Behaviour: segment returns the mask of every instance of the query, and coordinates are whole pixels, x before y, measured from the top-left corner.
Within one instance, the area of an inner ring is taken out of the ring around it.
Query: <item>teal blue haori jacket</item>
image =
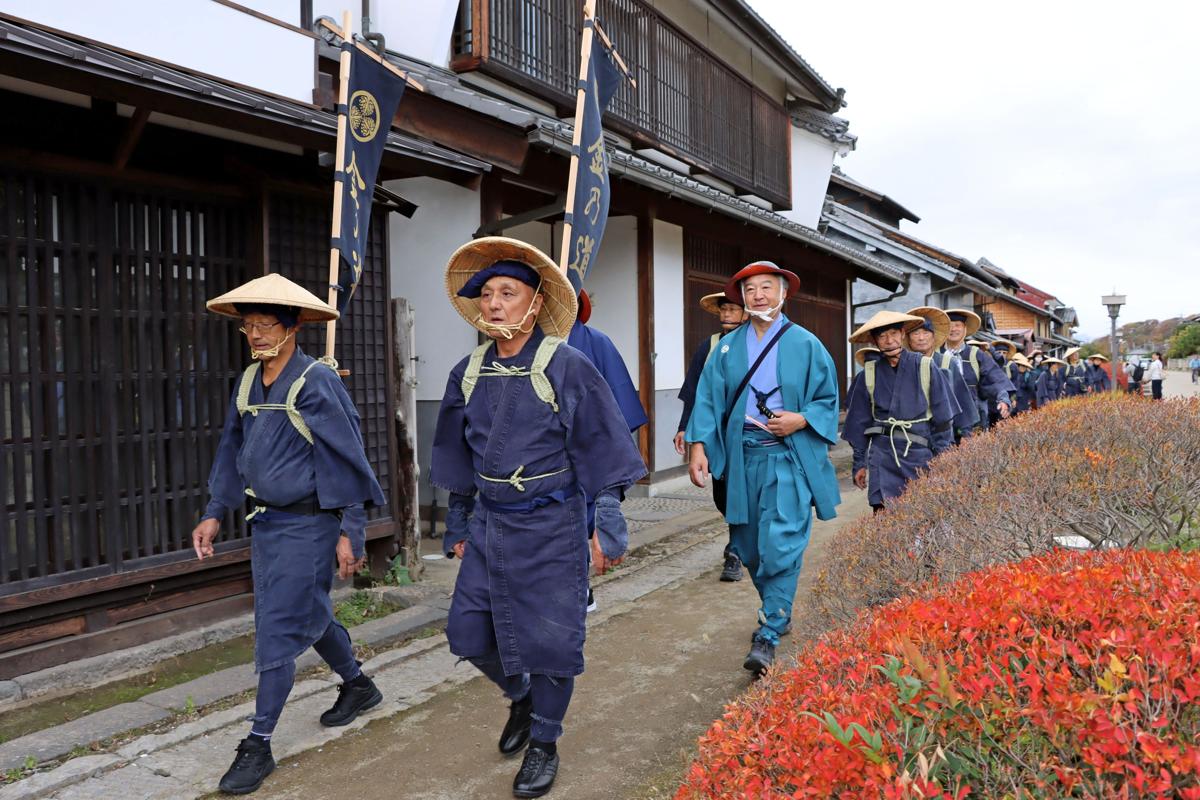
[[[838,434],[839,391],[836,368],[831,356],[815,335],[799,325],[793,325],[777,343],[777,379],[785,410],[802,413],[809,425],[784,439],[792,461],[808,482],[818,518],[824,520],[836,518],[836,508],[841,501],[835,470],[828,456],[828,448],[836,443]],[[704,443],[711,475],[726,480],[728,494],[725,520],[732,525],[747,523],[749,502],[743,447],[744,410],[749,386],[736,398],[731,397],[749,369],[746,340],[753,327],[747,322],[723,338],[705,367],[700,379],[694,408],[685,435],[687,441]],[[722,417],[731,404],[734,409],[724,430],[719,430]]]

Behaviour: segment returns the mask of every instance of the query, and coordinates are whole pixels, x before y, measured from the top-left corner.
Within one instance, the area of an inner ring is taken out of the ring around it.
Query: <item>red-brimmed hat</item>
[[[592,311],[592,305],[588,294],[585,290],[581,289],[578,298],[578,310],[577,319],[582,324],[586,324],[590,319]]]
[[[779,275],[785,278],[788,284],[788,295],[793,296],[798,293],[801,285],[800,278],[793,272],[781,268],[769,261],[756,261],[742,268],[727,283],[725,289],[726,296],[735,303],[742,305],[744,301],[739,285],[744,280],[751,277],[767,274]]]

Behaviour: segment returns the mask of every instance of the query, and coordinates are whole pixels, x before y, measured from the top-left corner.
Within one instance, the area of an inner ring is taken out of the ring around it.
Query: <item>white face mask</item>
[[[744,306],[747,313],[752,317],[765,322],[772,322],[786,301],[787,295],[786,285],[782,276],[777,276],[780,286],[780,300],[776,305],[767,311],[763,312],[754,310],[750,308],[749,303],[746,297],[745,283],[743,280],[741,288]]]
[[[535,290],[529,306],[519,322],[510,324],[497,324],[484,320],[482,311],[475,317],[474,324],[489,334],[495,334],[508,340],[513,339],[516,335],[529,333],[533,330],[532,326],[527,330],[523,329],[525,324],[534,312],[534,305],[542,287],[542,281],[539,274],[539,284]]]

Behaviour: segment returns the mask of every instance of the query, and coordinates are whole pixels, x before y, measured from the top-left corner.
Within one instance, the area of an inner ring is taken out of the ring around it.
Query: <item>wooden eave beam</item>
[[[129,121],[118,143],[113,160],[113,166],[119,170],[124,170],[128,163],[140,139],[151,112],[147,107],[138,107]]]

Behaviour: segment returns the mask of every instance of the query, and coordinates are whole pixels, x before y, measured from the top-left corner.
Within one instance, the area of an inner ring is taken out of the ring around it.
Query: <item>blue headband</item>
[[[510,260],[496,262],[475,274],[466,283],[456,294],[465,298],[477,298],[481,296],[484,285],[492,278],[499,276],[508,277],[519,280],[537,291],[541,283],[541,278],[537,270],[523,263]]]
[[[948,313],[948,316],[951,321],[963,322],[967,322],[968,319],[966,315],[962,313]]]
[[[923,329],[931,332],[935,332],[933,324],[931,320],[925,319],[919,329]]]
[[[874,336],[890,330],[903,330],[905,323],[901,322],[897,322],[888,325],[873,329],[871,332]]]
[[[245,316],[252,313],[256,313],[274,317],[287,329],[295,327],[298,321],[300,312],[298,308],[290,306],[260,303],[238,303],[233,305],[240,315]]]

